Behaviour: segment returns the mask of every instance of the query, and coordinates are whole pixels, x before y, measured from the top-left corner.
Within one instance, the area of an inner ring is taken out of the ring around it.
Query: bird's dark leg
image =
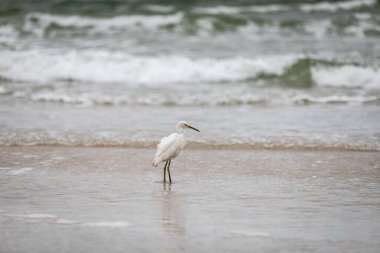
[[[163,182],[166,183],[166,170],[168,163],[168,161],[166,161],[164,168],[164,178]]]
[[[171,179],[170,170],[170,166],[171,160],[167,161],[169,162],[167,167],[169,178],[169,182],[171,185],[172,180]]]

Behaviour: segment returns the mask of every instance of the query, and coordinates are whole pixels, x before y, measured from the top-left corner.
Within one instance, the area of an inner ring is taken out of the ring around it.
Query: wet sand
[[[330,151],[238,150],[221,149],[217,150],[187,149],[172,164],[173,185],[162,184],[162,165],[158,168],[151,167],[150,163],[154,153],[153,149],[61,147],[0,147],[0,252],[186,252],[377,252],[380,247],[380,152]]]

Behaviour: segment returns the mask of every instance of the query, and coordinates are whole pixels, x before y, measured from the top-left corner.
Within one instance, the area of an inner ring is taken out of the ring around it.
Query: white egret
[[[178,156],[186,144],[186,141],[184,137],[185,128],[189,128],[194,130],[200,132],[199,130],[191,126],[185,121],[181,121],[177,124],[176,129],[179,133],[173,133],[170,135],[161,139],[159,144],[157,146],[157,150],[154,158],[152,164],[155,168],[160,162],[166,162],[164,168],[164,184],[166,181],[166,169],[168,172],[169,177],[169,181],[171,184],[170,166],[171,160]]]

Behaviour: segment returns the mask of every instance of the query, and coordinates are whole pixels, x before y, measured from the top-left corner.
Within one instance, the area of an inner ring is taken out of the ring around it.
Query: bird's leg
[[[167,167],[169,178],[169,182],[171,185],[172,180],[171,179],[170,170],[170,166],[171,160],[167,161],[169,162]]]
[[[166,183],[166,170],[168,163],[168,161],[166,161],[164,168],[164,178],[163,182]]]

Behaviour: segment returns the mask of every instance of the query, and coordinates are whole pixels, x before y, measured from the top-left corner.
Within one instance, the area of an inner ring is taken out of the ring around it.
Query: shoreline
[[[275,144],[257,143],[253,144],[247,143],[235,143],[231,144],[223,143],[206,143],[191,141],[189,141],[184,149],[199,150],[235,150],[250,151],[248,150],[257,151],[287,151],[310,152],[380,152],[380,147],[354,147],[347,145],[333,145],[323,144],[312,146],[314,145],[283,145]],[[51,144],[18,144],[0,145],[0,148],[8,148],[27,147],[32,148],[36,147],[65,148],[114,148],[137,149],[156,149],[156,145],[160,142],[146,141],[148,142],[134,141],[118,144],[108,143],[102,144],[96,143],[87,145],[82,143],[70,145],[70,144],[55,143]]]

